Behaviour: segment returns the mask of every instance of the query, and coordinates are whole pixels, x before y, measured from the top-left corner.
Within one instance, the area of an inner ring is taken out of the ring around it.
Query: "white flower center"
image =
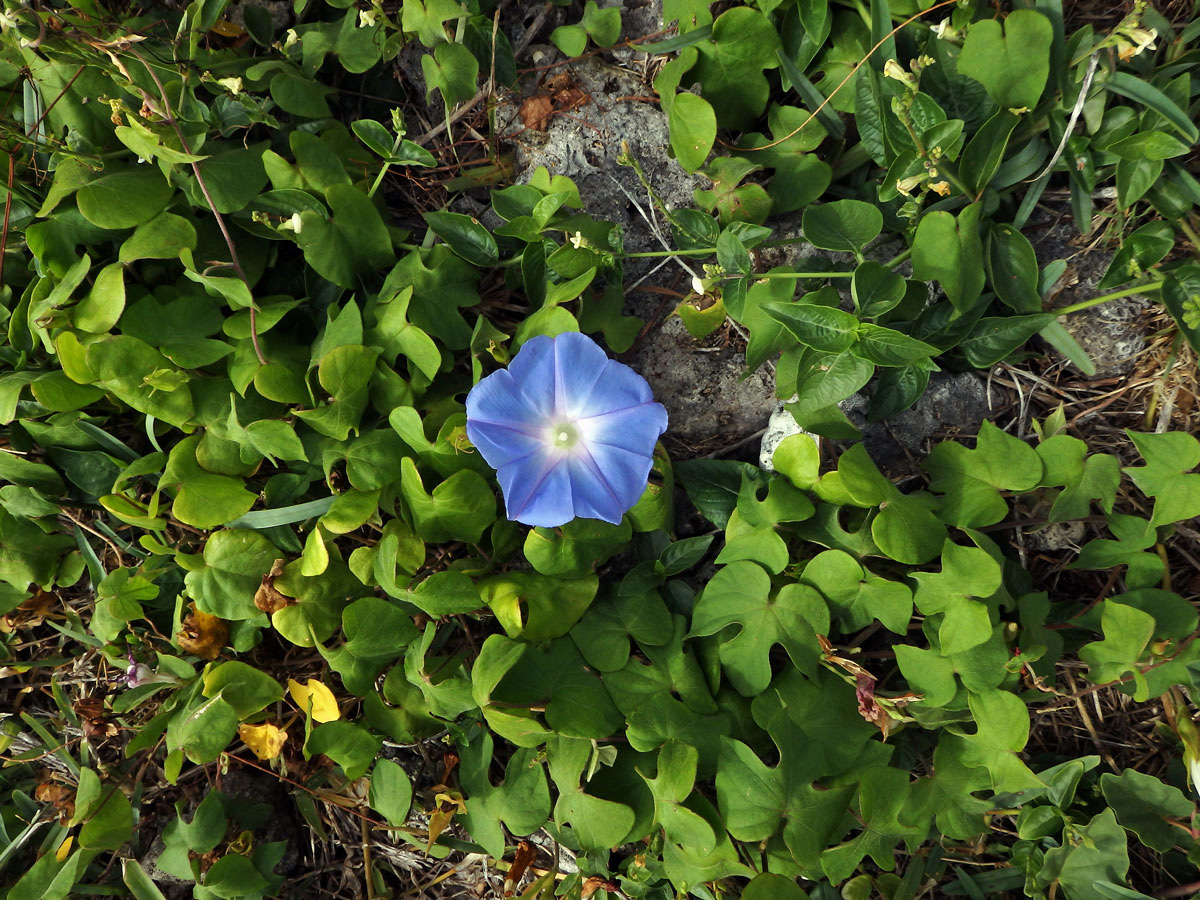
[[[572,449],[578,442],[580,435],[576,426],[568,422],[562,422],[551,426],[550,435],[551,442],[555,448],[564,451]]]

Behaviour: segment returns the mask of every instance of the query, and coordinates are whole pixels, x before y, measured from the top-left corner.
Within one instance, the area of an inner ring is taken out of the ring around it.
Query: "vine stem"
[[[1110,301],[1137,294],[1161,290],[1163,282],[1149,282],[1144,284],[1116,291],[1070,305],[1048,311],[1058,315],[1069,315]]]
[[[216,208],[200,169],[199,162],[193,161],[190,165],[199,187],[222,234],[230,254],[230,263],[236,274],[249,290],[250,285],[237,253],[236,247],[223,217]],[[129,47],[126,51],[141,63],[153,80],[160,94],[162,106],[159,112],[175,132],[180,141],[183,151],[189,155],[193,155],[188,142],[172,111],[167,93],[162,82],[153,68],[136,49]],[[250,310],[250,336],[253,348],[260,364],[266,366],[268,362],[262,351],[258,340],[256,322],[256,306],[251,298]],[[154,105],[148,96],[142,92],[148,103]]]
[[[817,279],[836,278],[853,278],[854,272],[769,272],[767,273],[757,273],[750,276],[753,280],[778,278],[795,280],[813,278]],[[744,277],[740,275],[733,274],[726,277],[730,278]]]

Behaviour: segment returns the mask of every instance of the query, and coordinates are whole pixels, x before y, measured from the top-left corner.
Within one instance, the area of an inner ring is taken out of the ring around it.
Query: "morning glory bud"
[[[509,366],[484,378],[471,390],[466,401],[468,438],[497,472],[509,518],[533,526],[556,527],[581,516],[617,524],[646,488],[655,443],[667,427],[667,410],[654,400],[645,379],[625,365],[610,359],[594,340],[578,333],[565,333],[553,338],[540,336],[527,340]]]

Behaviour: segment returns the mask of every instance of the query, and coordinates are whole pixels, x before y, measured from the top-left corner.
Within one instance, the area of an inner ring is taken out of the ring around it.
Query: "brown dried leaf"
[[[511,865],[505,876],[504,887],[504,897],[513,896],[515,887],[519,884],[526,871],[535,858],[536,852],[534,845],[527,841],[522,840],[518,845],[515,851]]]
[[[203,612],[197,609],[193,601],[185,618],[182,628],[176,635],[176,641],[180,648],[201,658],[211,660],[216,659],[229,637],[229,625],[218,617]]]
[[[274,579],[282,573],[284,565],[284,559],[276,559],[270,572],[262,577],[262,581],[254,596],[254,602],[256,607],[269,615],[290,604],[295,604],[295,600],[284,595],[273,587]]]
[[[544,132],[548,129],[550,121],[555,111],[554,103],[549,96],[540,93],[532,95],[524,100],[519,109],[519,116],[523,124],[527,129]]]

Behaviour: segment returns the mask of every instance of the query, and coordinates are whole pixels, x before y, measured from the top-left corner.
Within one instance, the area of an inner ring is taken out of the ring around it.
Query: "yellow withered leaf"
[[[340,713],[336,700],[331,690],[317,679],[309,679],[305,686],[293,679],[289,679],[288,686],[290,695],[301,711],[307,712],[310,708],[313,721],[324,723],[340,719]]]
[[[286,731],[270,723],[258,725],[242,724],[238,726],[238,734],[241,739],[260,760],[269,760],[278,756],[282,750],[288,736]]]
[[[194,602],[189,604],[189,610],[184,619],[181,630],[176,634],[176,643],[184,650],[202,658],[211,660],[216,659],[229,637],[229,628],[227,623],[218,617],[198,610]]]

